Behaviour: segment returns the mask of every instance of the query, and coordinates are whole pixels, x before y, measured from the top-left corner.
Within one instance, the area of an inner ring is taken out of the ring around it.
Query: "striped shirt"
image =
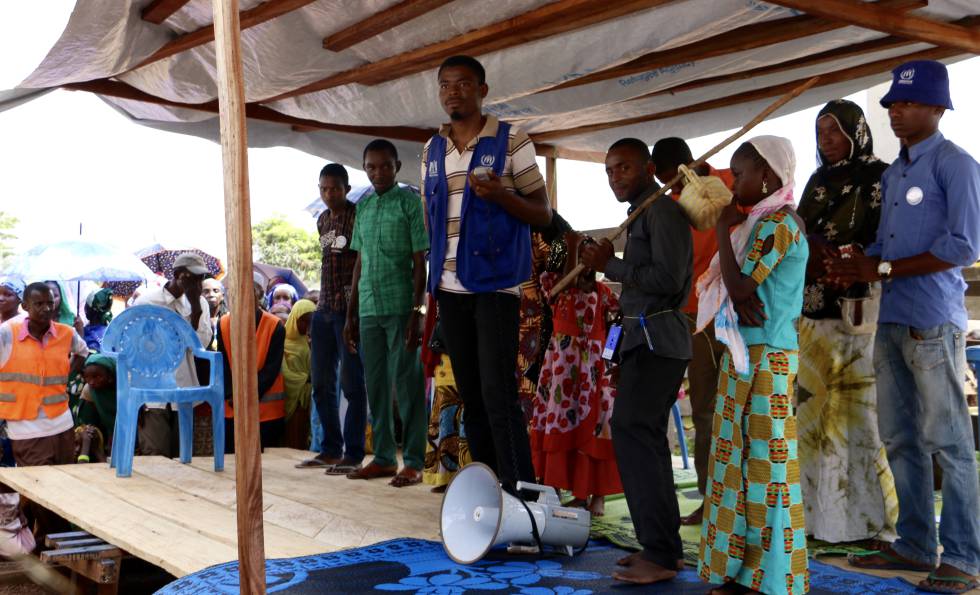
[[[447,138],[446,147],[445,168],[448,190],[446,255],[439,289],[454,293],[472,293],[463,286],[456,275],[456,256],[459,237],[463,194],[475,147],[481,137],[496,137],[499,121],[493,115],[486,115],[486,122],[480,133],[468,143],[462,152],[457,149],[454,142],[449,138],[450,124],[441,126],[439,134]],[[505,188],[524,197],[545,185],[536,161],[535,147],[526,133],[512,125],[509,133],[507,154],[501,176],[501,182]],[[421,176],[421,187],[425,188],[426,164],[430,142],[426,143],[422,153]],[[518,287],[506,290],[515,295],[519,294]]]

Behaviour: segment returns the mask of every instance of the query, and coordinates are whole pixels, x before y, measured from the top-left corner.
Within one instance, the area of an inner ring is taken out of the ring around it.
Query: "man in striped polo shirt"
[[[430,241],[428,291],[436,297],[443,334],[464,408],[464,425],[473,459],[494,468],[505,487],[534,478],[525,418],[518,400],[516,372],[519,319],[519,285],[531,276],[530,226],[547,226],[551,220],[551,210],[543,179],[536,164],[534,147],[527,134],[482,112],[482,103],[488,92],[483,66],[471,56],[456,56],[446,59],[438,70],[439,99],[450,120],[424,147],[421,171]]]

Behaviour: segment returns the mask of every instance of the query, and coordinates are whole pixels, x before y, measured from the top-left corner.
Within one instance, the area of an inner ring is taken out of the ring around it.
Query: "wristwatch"
[[[414,306],[412,311],[419,314],[423,316],[425,316],[427,312],[427,308],[425,304],[421,305]]]
[[[877,268],[877,272],[880,277],[884,279],[888,279],[891,275],[892,271],[892,263],[889,261],[881,261]]]

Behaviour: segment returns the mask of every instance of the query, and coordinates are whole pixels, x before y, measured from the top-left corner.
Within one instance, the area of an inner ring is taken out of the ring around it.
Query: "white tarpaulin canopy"
[[[422,142],[445,117],[437,98],[436,67],[447,56],[464,52],[478,57],[487,68],[490,92],[485,109],[529,131],[541,154],[596,161],[615,139],[633,135],[651,142],[666,135],[692,137],[739,126],[775,97],[812,75],[825,75],[815,87],[779,111],[786,113],[825,102],[888,80],[890,69],[905,59],[930,58],[951,62],[980,52],[979,0],[881,0],[870,4],[855,0],[785,1],[733,0],[493,0],[241,0],[242,41],[250,146],[289,146],[332,160],[359,167],[363,147],[373,137],[394,139],[402,155],[404,180],[413,183]],[[0,110],[8,109],[55,87],[92,91],[138,124],[218,140],[217,87],[210,0],[79,0],[64,33],[40,65],[17,89],[0,93]]]

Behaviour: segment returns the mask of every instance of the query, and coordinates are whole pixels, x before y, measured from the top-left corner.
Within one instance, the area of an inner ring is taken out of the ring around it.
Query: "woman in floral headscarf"
[[[26,317],[26,314],[19,309],[22,302],[25,286],[23,282],[17,279],[11,278],[2,278],[0,281],[0,324],[11,320],[15,321],[19,321]]]
[[[895,486],[877,430],[876,397],[872,354],[877,306],[877,289],[863,283],[843,288],[823,283],[823,261],[851,250],[860,251],[875,240],[880,214],[881,176],[887,165],[874,156],[872,139],[861,108],[849,101],[838,100],[828,103],[818,114],[816,125],[819,165],[805,188],[798,210],[806,225],[811,252],[807,268],[803,315],[799,327],[800,353],[798,392],[799,453],[807,532],[822,541],[843,542],[889,536],[898,514]]]

